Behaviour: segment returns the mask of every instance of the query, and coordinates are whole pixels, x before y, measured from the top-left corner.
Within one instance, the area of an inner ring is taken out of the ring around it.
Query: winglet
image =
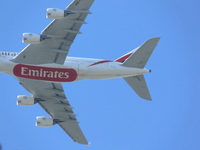
[[[87,145],[88,145],[89,148],[91,144],[91,143],[90,141]]]

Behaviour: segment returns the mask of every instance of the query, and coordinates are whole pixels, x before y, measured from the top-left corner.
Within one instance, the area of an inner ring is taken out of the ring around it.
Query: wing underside
[[[18,63],[36,64],[55,63],[59,64],[63,64],[69,51],[70,47],[74,41],[76,35],[81,33],[80,30],[81,26],[86,23],[85,20],[88,14],[90,14],[88,10],[94,1],[95,0],[75,0],[65,9],[70,11],[71,10],[76,11],[76,13],[68,15],[64,18],[60,19],[55,19],[40,33],[49,37],[38,44],[30,44],[19,53],[19,55],[12,61]]]
[[[40,81],[28,79],[21,78],[17,78],[17,79],[20,83],[26,90],[32,94],[32,96],[38,99],[38,104],[56,121],[58,125],[60,125],[63,130],[76,142],[87,145],[88,143],[78,124],[79,123],[76,118],[76,114],[74,114],[73,109],[65,95],[61,84],[59,83],[42,82]]]

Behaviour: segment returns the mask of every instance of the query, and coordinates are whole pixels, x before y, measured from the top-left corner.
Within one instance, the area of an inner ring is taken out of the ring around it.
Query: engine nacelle
[[[53,118],[48,118],[43,116],[40,116],[36,117],[36,126],[45,127],[50,127],[54,125],[54,121]]]
[[[22,42],[24,43],[33,44],[37,44],[41,42],[41,41],[45,39],[45,36],[37,34],[31,33],[23,33],[23,37]]]
[[[65,10],[54,8],[48,8],[46,11],[46,18],[53,19],[60,19],[64,18],[67,14]]]
[[[21,95],[17,96],[17,105],[26,106],[31,106],[35,104],[35,98],[24,95]]]

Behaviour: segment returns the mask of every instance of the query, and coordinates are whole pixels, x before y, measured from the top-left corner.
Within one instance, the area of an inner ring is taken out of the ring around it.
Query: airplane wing
[[[81,26],[85,23],[85,20],[89,12],[88,10],[94,1],[95,0],[75,0],[65,9],[68,10],[78,12],[78,13],[71,14],[62,19],[55,19],[43,30],[41,34],[53,37],[40,42],[39,44],[30,44],[15,57],[12,61],[16,63],[31,64],[42,64],[53,63],[62,64],[64,63],[70,47],[74,40],[77,34],[79,34]],[[38,102],[53,119],[57,120],[57,122],[66,133],[75,141],[81,144],[88,144],[88,143],[80,128],[76,119],[76,115],[73,112],[72,108],[69,103],[65,95],[61,84],[57,83],[53,83],[40,81],[21,78],[16,78],[24,88],[32,94],[34,98],[41,99]]]
[[[76,35],[82,33],[79,31],[82,25],[86,23],[85,20],[87,16],[90,12],[88,11],[94,1],[95,0],[74,0],[66,9],[66,10],[78,12],[78,13],[71,14],[62,19],[56,19],[51,22],[42,32],[41,35],[46,35],[53,38],[46,39],[42,41],[38,44],[29,44],[21,53],[20,51],[19,55],[12,61],[18,63],[39,64],[52,63],[63,64],[65,60],[71,45],[74,41]]]
[[[21,78],[16,78],[19,82],[27,91],[31,93],[34,98],[38,99],[38,103],[57,123],[74,141],[79,143],[82,144],[88,145],[88,141],[87,141],[78,124],[79,123],[76,118],[76,113],[75,115],[72,109],[73,109],[67,99],[65,95],[64,90],[61,84],[59,83],[53,83],[40,81],[36,80]]]

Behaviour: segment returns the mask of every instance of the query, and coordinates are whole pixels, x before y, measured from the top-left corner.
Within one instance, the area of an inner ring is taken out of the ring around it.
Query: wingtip
[[[161,38],[162,37],[155,37],[154,39],[158,41],[159,42]]]
[[[162,38],[160,37],[156,37],[152,38],[146,41],[157,41],[157,42]]]
[[[90,141],[87,145],[89,148],[91,146],[91,142]]]

